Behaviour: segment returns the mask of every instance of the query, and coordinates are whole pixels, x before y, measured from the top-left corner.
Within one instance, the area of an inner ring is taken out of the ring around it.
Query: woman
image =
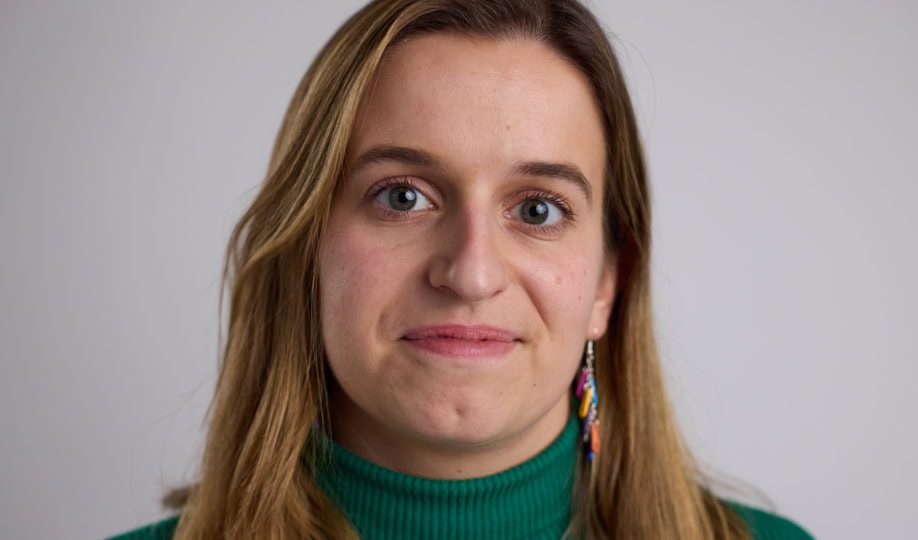
[[[779,518],[720,500],[711,493],[680,440],[663,389],[651,325],[649,283],[650,213],[645,167],[632,108],[614,53],[594,17],[575,0],[382,0],[371,3],[349,20],[322,50],[295,93],[277,138],[265,185],[231,237],[226,274],[231,293],[230,321],[199,483],[168,498],[182,510],[179,518],[128,534],[132,538],[809,538],[799,527]]]

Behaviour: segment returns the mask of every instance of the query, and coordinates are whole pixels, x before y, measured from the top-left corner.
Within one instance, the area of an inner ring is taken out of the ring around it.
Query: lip
[[[400,339],[409,345],[445,357],[461,359],[480,359],[493,358],[506,355],[512,350],[520,339],[513,333],[507,330],[495,327],[483,325],[467,325],[450,324],[419,327],[410,330]]]

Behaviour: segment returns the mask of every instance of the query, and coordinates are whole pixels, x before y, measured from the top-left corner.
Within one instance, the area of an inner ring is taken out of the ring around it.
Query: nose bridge
[[[455,209],[444,222],[437,259],[431,270],[431,282],[435,287],[450,289],[458,296],[467,301],[478,301],[486,299],[505,289],[507,285],[507,272],[500,246],[500,225],[488,207],[482,204],[466,203]]]

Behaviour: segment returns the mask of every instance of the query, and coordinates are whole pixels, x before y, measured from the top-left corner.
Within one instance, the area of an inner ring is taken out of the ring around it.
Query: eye
[[[376,202],[386,207],[399,212],[409,212],[413,210],[417,210],[431,208],[433,205],[420,191],[409,185],[393,185],[380,190],[375,197]]]
[[[550,225],[554,225],[563,220],[564,216],[563,210],[553,203],[539,198],[528,198],[514,208],[513,213],[518,215],[527,224],[539,226]]]

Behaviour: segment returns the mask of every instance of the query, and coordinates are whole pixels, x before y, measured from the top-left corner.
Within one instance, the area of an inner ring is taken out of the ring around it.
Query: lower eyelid
[[[407,177],[393,177],[384,179],[369,189],[364,196],[365,200],[380,208],[399,213],[412,213],[433,208],[437,206],[433,199],[425,190],[420,188],[413,180]],[[428,202],[425,206],[407,211],[401,211],[390,208],[384,205],[377,200],[379,196],[388,190],[393,189],[398,187],[406,187],[418,193],[418,195]]]
[[[544,195],[530,195],[525,197],[509,208],[511,213],[527,200],[539,200],[547,203],[555,207],[562,215],[562,221],[573,221],[575,217],[574,213],[571,209],[567,202],[553,196],[550,196]]]

